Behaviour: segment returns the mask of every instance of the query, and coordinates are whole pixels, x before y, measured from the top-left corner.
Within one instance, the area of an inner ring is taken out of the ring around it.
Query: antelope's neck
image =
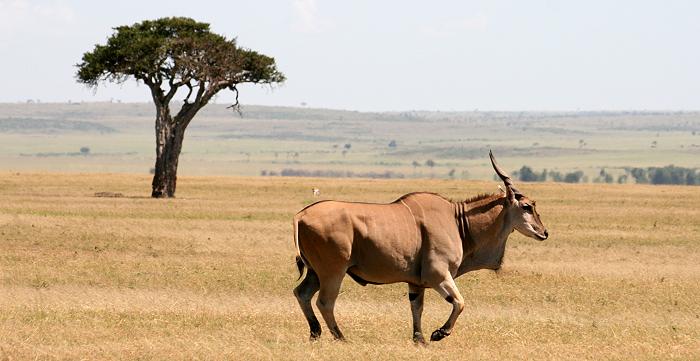
[[[501,265],[505,249],[505,242],[512,231],[507,223],[505,199],[499,196],[474,202],[465,202],[455,203],[455,219],[462,242],[463,248],[463,260],[459,270],[460,274],[473,270],[486,268],[491,269],[498,269]]]
[[[474,239],[471,234],[470,227],[470,223],[469,218],[467,212],[469,210],[467,202],[459,202],[457,203],[453,203],[454,208],[455,220],[459,234],[462,244],[463,254],[467,254],[473,251],[476,247],[476,243]]]

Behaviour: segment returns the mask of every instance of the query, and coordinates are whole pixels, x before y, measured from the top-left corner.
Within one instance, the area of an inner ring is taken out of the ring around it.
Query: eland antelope
[[[319,293],[316,304],[332,335],[337,339],[344,339],[335,319],[334,307],[343,279],[346,274],[361,285],[373,284],[377,285],[401,282],[407,283],[413,321],[413,340],[417,343],[425,343],[421,327],[421,320],[425,288],[433,288],[452,306],[452,311],[444,325],[431,334],[431,341],[438,341],[451,334],[457,319],[464,307],[464,300],[453,279],[467,272],[479,269],[500,269],[502,262],[507,238],[515,229],[526,236],[539,240],[548,239],[548,233],[535,208],[535,203],[515,188],[511,179],[498,165],[490,151],[492,166],[505,185],[505,193],[476,196],[461,202],[450,201],[434,193],[410,193],[389,204],[358,203],[327,200],[309,205],[296,214],[293,219],[297,266],[301,277],[306,267],[306,277],[293,291],[310,327],[310,339],[317,339],[321,334],[321,327],[312,307],[311,300],[315,293]]]

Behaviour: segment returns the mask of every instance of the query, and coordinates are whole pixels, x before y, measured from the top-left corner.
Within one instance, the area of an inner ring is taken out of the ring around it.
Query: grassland
[[[452,336],[424,348],[412,345],[407,291],[404,285],[361,287],[346,278],[337,306],[337,318],[349,342],[332,342],[326,329],[320,342],[308,343],[308,328],[291,292],[296,280],[290,218],[298,209],[312,201],[311,187],[321,188],[323,198],[385,202],[411,190],[434,191],[455,198],[496,190],[496,182],[432,180],[344,180],[296,178],[184,177],[179,178],[177,200],[148,199],[150,178],[146,175],[113,174],[7,173],[0,173],[0,360],[51,359],[272,359],[276,360],[455,359],[625,359],[700,359],[700,194],[695,187],[664,186],[528,184],[519,187],[538,202],[539,209],[552,237],[542,243],[514,234],[509,241],[504,269],[498,273],[483,271],[466,274],[457,283],[468,304]],[[427,294],[423,328],[431,331],[445,321],[450,307],[433,292]],[[94,193],[104,191],[124,193],[124,198],[97,198]]]

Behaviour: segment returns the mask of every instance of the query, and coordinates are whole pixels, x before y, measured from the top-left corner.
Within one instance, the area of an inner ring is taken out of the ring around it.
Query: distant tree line
[[[329,178],[362,178],[385,179],[390,179],[405,178],[405,174],[391,171],[377,172],[361,172],[357,173],[352,171],[330,170],[315,170],[293,169],[284,169],[279,172],[275,171],[261,170],[261,176],[273,176],[296,177],[306,177]]]
[[[633,168],[627,168],[626,171],[635,179],[636,183],[643,184],[667,184],[690,185],[700,185],[700,173],[697,169],[674,166],[675,165],[670,165],[663,167]]]
[[[524,166],[520,170],[513,171],[513,177],[525,182],[543,182],[549,180],[556,182],[577,183],[585,180],[584,174],[581,170],[563,174],[557,171],[549,171],[545,169],[538,173],[528,166]]]
[[[600,170],[598,177],[594,178],[592,182],[599,183],[626,183],[632,178],[636,184],[663,184],[686,185],[700,185],[700,173],[699,169],[680,167],[672,165],[662,167],[634,168],[629,167],[625,168],[625,173],[616,178],[604,168]],[[534,170],[528,166],[524,166],[513,172],[513,177],[518,179],[523,182],[540,182],[549,181],[571,183],[587,182],[588,180],[584,173],[580,170],[568,173],[561,173],[557,171],[549,171],[545,169],[539,172]]]

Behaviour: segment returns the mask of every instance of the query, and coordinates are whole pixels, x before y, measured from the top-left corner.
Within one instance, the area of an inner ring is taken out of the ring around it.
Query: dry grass
[[[47,359],[430,359],[700,359],[700,335],[700,193],[696,187],[675,187],[536,184],[519,187],[538,201],[540,212],[553,237],[541,243],[514,234],[509,243],[504,270],[499,273],[481,271],[458,278],[458,285],[468,304],[452,336],[423,349],[410,342],[410,314],[405,285],[360,287],[347,279],[336,312],[349,343],[332,342],[325,331],[322,342],[308,343],[308,328],[291,293],[296,277],[290,220],[295,211],[312,201],[311,187],[320,187],[324,197],[352,200],[390,201],[407,191],[427,190],[458,198],[496,189],[494,182],[333,180],[241,178],[181,178],[176,200],[154,200],[147,198],[150,180],[144,176],[119,175],[7,174],[0,174],[0,360]],[[443,323],[450,307],[433,292],[428,293],[423,327],[429,331]],[[95,198],[96,192],[120,192],[124,198]]]

